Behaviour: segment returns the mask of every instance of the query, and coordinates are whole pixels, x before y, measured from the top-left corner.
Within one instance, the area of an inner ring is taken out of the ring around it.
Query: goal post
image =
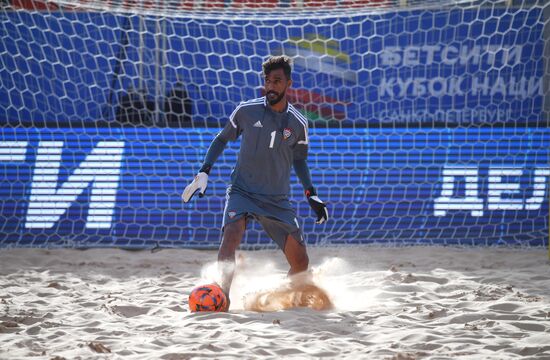
[[[544,81],[545,87],[544,92],[545,96],[544,103],[544,116],[547,120],[547,127],[550,128],[550,6],[546,6],[543,11],[544,21],[544,62],[545,60]],[[550,260],[550,225],[549,226],[548,239],[546,243],[548,250],[548,257]],[[547,203],[550,204],[550,191],[548,191],[547,196]],[[550,211],[549,210],[548,219],[548,224],[550,224]],[[550,156],[549,158],[549,164],[550,162]],[[550,183],[548,185],[550,188]]]
[[[543,0],[333,0],[103,1],[92,0],[68,1],[4,0],[0,13],[0,155],[0,247],[20,246],[121,247],[218,247],[226,187],[237,155],[238,143],[230,145],[212,169],[207,197],[183,205],[179,195],[199,169],[210,142],[240,102],[262,96],[261,63],[270,55],[288,55],[294,60],[293,85],[287,97],[309,121],[310,147],[309,166],[320,197],[328,203],[331,219],[324,225],[315,225],[299,182],[293,174],[291,194],[307,242],[312,245],[409,244],[546,246],[549,238],[550,118],[550,4]],[[242,245],[253,249],[273,246],[257,224],[252,224]]]

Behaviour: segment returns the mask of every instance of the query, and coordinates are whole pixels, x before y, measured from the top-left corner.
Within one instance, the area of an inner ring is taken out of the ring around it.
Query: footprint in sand
[[[245,310],[257,311],[261,312],[270,311],[275,311],[287,309],[303,307],[318,310],[328,310],[334,307],[326,292],[314,284],[306,280],[298,278],[274,290],[269,290],[251,294],[245,297],[244,306]]]

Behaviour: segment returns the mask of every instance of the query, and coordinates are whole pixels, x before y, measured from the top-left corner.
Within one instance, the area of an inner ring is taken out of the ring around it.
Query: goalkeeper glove
[[[310,206],[315,212],[317,216],[316,224],[321,224],[328,220],[328,211],[325,203],[319,199],[313,187],[309,187],[305,192],[307,198]]]
[[[196,175],[194,179],[184,190],[182,194],[182,199],[184,203],[189,202],[195,193],[199,190],[199,197],[203,197],[207,187],[208,177],[207,173],[201,171]]]

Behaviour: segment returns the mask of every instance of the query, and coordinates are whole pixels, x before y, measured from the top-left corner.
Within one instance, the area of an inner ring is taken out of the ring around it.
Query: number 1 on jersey
[[[273,148],[275,140],[276,135],[276,131],[272,131],[270,135],[271,135],[271,138],[269,148]]]

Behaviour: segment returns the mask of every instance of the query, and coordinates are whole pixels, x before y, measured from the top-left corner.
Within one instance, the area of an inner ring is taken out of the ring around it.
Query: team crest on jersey
[[[285,128],[283,131],[283,137],[285,140],[289,138],[292,134],[292,129],[290,128]]]
[[[229,211],[228,214],[229,218],[233,219],[236,215],[236,212],[234,211]]]

